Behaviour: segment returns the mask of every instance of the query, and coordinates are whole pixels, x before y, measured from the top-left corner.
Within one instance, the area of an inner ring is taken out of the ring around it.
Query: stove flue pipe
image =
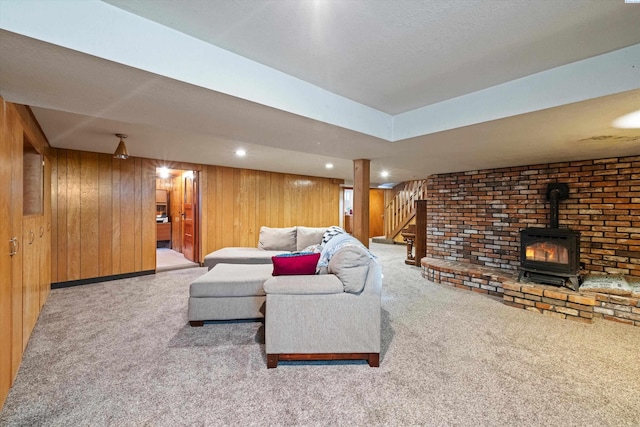
[[[558,199],[560,190],[554,188],[550,193],[550,228],[556,229],[559,228],[558,219],[559,212],[558,211]]]
[[[559,228],[559,222],[558,218],[559,212],[558,202],[561,200],[567,199],[569,195],[569,191],[567,183],[552,183],[548,184],[547,191],[547,198],[550,202],[550,228],[556,229]]]

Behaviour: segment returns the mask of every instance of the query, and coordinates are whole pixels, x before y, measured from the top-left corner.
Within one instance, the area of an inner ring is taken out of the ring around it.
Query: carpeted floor
[[[210,323],[201,328],[190,328],[186,321],[188,286],[205,268],[177,270],[139,278],[54,290],[45,306],[26,351],[20,370],[0,417],[1,426],[55,426],[308,425],[339,425],[574,426],[640,426],[640,328],[602,321],[589,325],[561,320],[505,306],[494,298],[431,283],[421,277],[419,268],[404,265],[404,246],[371,244],[384,267],[383,320],[383,350],[380,369],[359,362],[305,363],[281,363],[277,369],[266,370],[261,322]]]
[[[198,264],[185,258],[183,254],[174,250],[167,248],[158,248],[156,251],[156,272],[160,272],[185,268],[190,268],[199,266]]]

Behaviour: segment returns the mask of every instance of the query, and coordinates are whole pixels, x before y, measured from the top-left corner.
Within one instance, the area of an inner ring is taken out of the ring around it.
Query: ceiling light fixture
[[[640,128],[640,110],[632,112],[615,119],[613,123],[612,122],[613,127],[627,129],[636,129]]]
[[[327,163],[326,165],[325,163],[325,168],[328,169],[333,169],[334,165],[331,163]]]
[[[387,171],[382,171],[380,174],[381,177],[386,178],[389,176],[389,172]]]
[[[243,149],[239,149],[234,153],[239,157],[244,157],[246,155],[246,151]]]
[[[127,148],[124,141],[127,137],[127,135],[123,134],[116,134],[114,135],[120,138],[120,139],[119,143],[115,152],[114,153],[113,157],[119,159],[126,159],[130,156],[129,155]]]
[[[169,170],[167,167],[162,167],[160,168],[159,169],[159,177],[163,179],[165,179],[169,178],[170,175]]]

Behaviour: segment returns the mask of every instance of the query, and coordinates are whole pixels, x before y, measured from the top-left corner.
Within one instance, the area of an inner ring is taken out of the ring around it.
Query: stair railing
[[[398,190],[394,196],[385,207],[385,230],[386,238],[391,239],[395,238],[410,221],[415,215],[415,200],[420,200],[426,198],[426,180],[409,181],[397,186]]]

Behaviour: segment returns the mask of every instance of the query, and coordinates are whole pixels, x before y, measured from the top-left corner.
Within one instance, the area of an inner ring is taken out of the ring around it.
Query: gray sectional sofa
[[[201,326],[205,320],[223,320],[263,318],[266,295],[263,289],[264,282],[272,276],[272,257],[278,255],[304,250],[310,246],[320,244],[327,227],[316,228],[297,226],[299,227],[274,228],[262,226],[260,230],[258,247],[228,247],[217,250],[205,256],[204,265],[209,268],[209,272],[194,281],[191,286],[188,308],[188,320],[192,326]]]
[[[344,232],[337,237],[327,236],[335,229],[302,227],[278,228],[261,227],[258,248],[224,248],[205,256],[205,263],[210,270],[191,284],[188,313],[191,326],[202,326],[206,320],[255,319],[265,318],[265,339],[268,368],[275,368],[280,361],[294,360],[364,359],[372,366],[379,366],[381,293],[382,279],[381,267],[365,247]],[[318,263],[321,274],[273,276],[272,256],[304,250],[313,245],[322,247],[322,257]]]

